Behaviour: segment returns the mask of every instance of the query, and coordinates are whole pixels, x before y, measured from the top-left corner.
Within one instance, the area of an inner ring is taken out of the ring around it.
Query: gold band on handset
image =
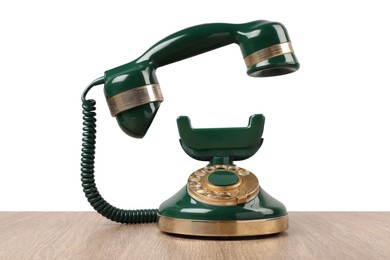
[[[247,68],[249,68],[255,64],[256,64],[274,57],[285,54],[292,53],[293,51],[292,45],[291,42],[284,42],[284,43],[273,45],[271,46],[252,53],[244,58]]]
[[[153,102],[158,101],[162,102],[164,100],[159,84],[151,84],[135,88],[125,91],[113,96],[107,100],[108,105],[112,116],[114,117],[118,114],[126,110],[145,104]]]

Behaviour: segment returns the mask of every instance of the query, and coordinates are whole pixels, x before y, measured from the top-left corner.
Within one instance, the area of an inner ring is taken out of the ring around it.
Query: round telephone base
[[[286,209],[282,203],[272,197],[260,188],[260,190],[255,198],[244,203],[230,206],[219,206],[207,204],[194,199],[188,192],[186,185],[178,192],[159,206],[157,224],[159,229],[164,232],[176,234],[195,236],[224,237],[235,237],[265,235],[283,232],[288,229],[288,217]]]

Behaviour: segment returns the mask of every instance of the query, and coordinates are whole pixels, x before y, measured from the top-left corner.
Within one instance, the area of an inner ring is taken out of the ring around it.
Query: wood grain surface
[[[131,225],[123,225],[114,223],[93,212],[0,212],[0,259],[390,259],[390,212],[290,212],[290,227],[287,232],[277,235],[272,235],[261,237],[226,239],[194,238],[169,235],[159,232],[155,224]]]

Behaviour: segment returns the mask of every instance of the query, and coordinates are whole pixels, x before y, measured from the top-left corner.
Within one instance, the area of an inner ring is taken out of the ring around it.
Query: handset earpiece
[[[119,125],[124,132],[132,137],[141,138],[145,135],[154,118],[162,101],[163,97],[155,72],[156,68],[175,62],[227,45],[233,43],[239,44],[247,69],[247,75],[257,77],[277,76],[293,72],[299,68],[299,64],[294,54],[288,34],[284,26],[280,23],[261,20],[243,24],[233,24],[221,23],[205,24],[192,27],[179,31],[159,41],[136,60],[105,72],[105,84],[104,91],[112,116],[116,117]]]

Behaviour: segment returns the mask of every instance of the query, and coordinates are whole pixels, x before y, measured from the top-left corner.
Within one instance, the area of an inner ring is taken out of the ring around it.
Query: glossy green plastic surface
[[[261,114],[257,114],[251,116],[247,127],[216,128],[212,128],[196,129],[192,128],[190,120],[187,116],[182,116],[178,117],[177,122],[180,137],[182,141],[188,146],[195,149],[219,149],[242,148],[250,147],[258,143],[261,139],[263,133],[265,117]]]
[[[112,69],[105,72],[105,86],[104,91],[107,99],[115,95],[130,89],[150,84],[159,83],[155,73],[157,68],[184,59],[221,47],[233,43],[239,44],[243,58],[254,52],[271,46],[277,44],[290,41],[288,34],[283,24],[262,20],[241,24],[235,24],[221,23],[205,24],[192,27],[179,31],[159,41],[138,58],[131,62]],[[138,111],[131,109],[123,112],[118,115],[118,122],[123,130],[128,134],[135,137],[143,137],[150,125],[159,106],[159,102],[154,102],[147,105],[143,105]],[[266,76],[274,76],[289,73],[298,69],[300,65],[293,54],[279,56],[252,66],[247,71],[248,75],[261,77]],[[144,108],[145,113],[141,112]]]
[[[198,220],[251,220],[272,218],[279,217],[286,215],[287,213],[285,206],[261,189],[257,197],[247,203],[234,206],[215,206],[202,203],[192,198],[188,193],[186,187],[183,187],[179,192],[161,204],[158,211],[160,215],[173,218],[191,219]]]
[[[188,155],[195,159],[204,161],[227,160],[229,161],[221,164],[232,164],[232,161],[247,159],[256,153],[261,146],[263,141],[262,137],[264,126],[265,117],[259,113],[251,116],[247,127],[217,128],[213,128],[195,129],[191,127],[191,123],[189,118],[185,116],[182,116],[177,119],[177,123],[180,137],[180,142],[183,149]]]
[[[124,132],[130,136],[137,138],[142,138],[145,134],[150,126],[160,106],[161,102],[150,102],[152,103],[145,104],[119,114],[116,117],[118,123],[120,127]]]
[[[209,175],[208,179],[209,180],[207,181],[216,186],[228,186],[233,185],[237,183],[239,179],[235,173],[228,171],[217,171]]]

